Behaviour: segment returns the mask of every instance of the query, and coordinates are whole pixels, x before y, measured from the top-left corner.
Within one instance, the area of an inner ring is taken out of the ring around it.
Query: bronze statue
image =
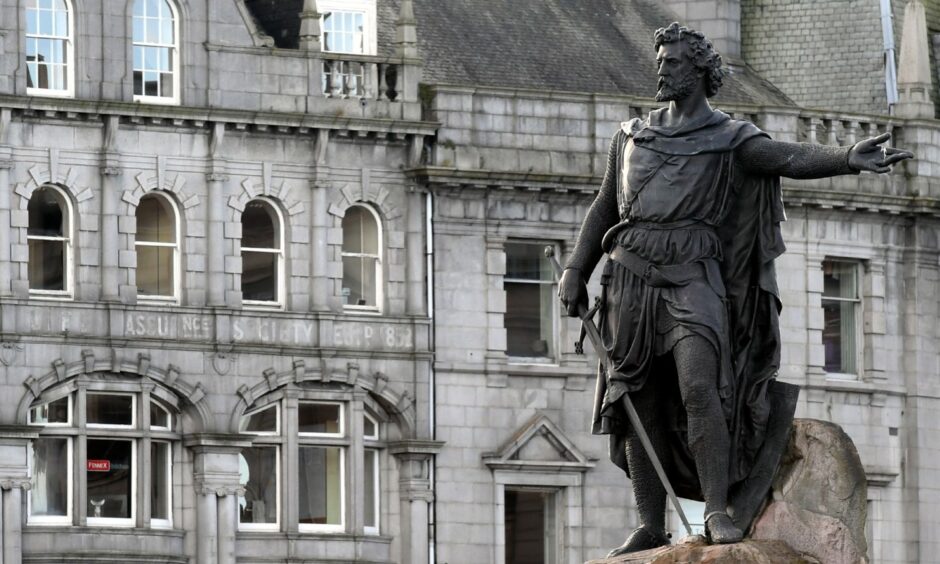
[[[606,359],[599,373],[593,432],[611,435],[611,459],[631,477],[641,524],[611,556],[669,544],[665,528],[666,493],[624,412],[624,397],[631,398],[654,449],[678,495],[705,500],[706,536],[714,543],[738,542],[754,514],[736,515],[728,495],[740,491],[759,469],[774,407],[771,397],[779,364],[779,300],[772,261],[785,251],[778,222],[784,219],[779,177],[818,178],[869,171],[883,173],[913,153],[883,146],[890,134],[864,140],[849,148],[774,141],[752,123],[733,119],[711,107],[707,99],[717,93],[722,81],[721,58],[701,33],[674,23],[654,34],[659,79],[656,100],[670,105],[623,124],[611,141],[604,182],[582,225],[579,237],[559,283],[559,296],[572,317],[587,304],[586,281],[605,252],[610,255],[602,273],[599,329]],[[767,490],[758,488],[741,495],[765,496]],[[780,452],[769,470],[771,477]]]

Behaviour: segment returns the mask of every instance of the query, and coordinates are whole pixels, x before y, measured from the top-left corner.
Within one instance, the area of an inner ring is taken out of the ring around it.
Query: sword
[[[654,467],[656,472],[684,526],[689,536],[693,534],[691,527],[653,447],[628,394],[622,396],[628,418]],[[593,314],[584,304],[578,304],[578,314],[582,322],[582,329],[587,335],[592,343],[597,354],[604,357],[605,363],[608,367],[612,365],[611,360],[602,344],[598,330],[592,318]],[[563,270],[555,256],[554,247],[546,246],[544,253],[551,263],[556,275],[560,280]]]

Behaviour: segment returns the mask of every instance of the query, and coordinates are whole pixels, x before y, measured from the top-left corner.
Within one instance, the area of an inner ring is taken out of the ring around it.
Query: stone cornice
[[[268,112],[183,106],[150,105],[127,102],[0,95],[0,108],[7,108],[49,119],[60,119],[73,122],[96,122],[106,115],[115,115],[132,123],[186,127],[200,129],[213,122],[230,124],[234,129],[245,130],[250,128],[254,131],[301,134],[310,134],[317,130],[327,130],[341,132],[350,132],[360,137],[366,134],[387,135],[392,140],[403,140],[409,135],[434,135],[439,125],[435,122],[382,118],[360,117],[330,114]]]

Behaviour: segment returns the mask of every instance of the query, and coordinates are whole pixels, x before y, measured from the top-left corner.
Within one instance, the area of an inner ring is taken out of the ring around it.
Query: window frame
[[[142,422],[138,420],[136,395],[134,393],[116,392],[105,392],[97,390],[86,390],[86,412],[84,416],[84,423],[87,428],[92,429],[110,429],[137,430]],[[89,423],[87,417],[87,399],[88,395],[127,397],[131,397],[131,422],[129,425],[115,424]]]
[[[273,209],[278,223],[277,228],[278,248],[269,248],[247,247],[240,246],[239,254],[244,267],[244,251],[250,252],[276,254],[276,272],[277,280],[275,284],[275,293],[276,299],[272,301],[243,299],[242,304],[247,309],[283,309],[285,306],[287,290],[286,277],[286,228],[284,215],[279,206],[275,201],[265,197],[259,197],[251,199],[246,206],[255,201],[259,201]],[[239,241],[244,240],[244,223],[242,223],[242,236]],[[242,285],[242,293],[245,290]]]
[[[65,258],[63,266],[65,281],[63,290],[46,290],[29,288],[29,294],[31,298],[36,298],[52,300],[69,300],[73,299],[74,281],[74,252],[73,245],[75,230],[75,216],[73,204],[70,196],[66,190],[53,183],[45,183],[34,190],[30,195],[30,202],[40,190],[51,189],[55,191],[64,202],[65,208],[62,212],[67,228],[63,228],[63,237],[29,235],[29,224],[27,219],[26,237],[28,246],[30,240],[47,241],[61,241],[63,245],[63,251]],[[29,286],[29,277],[27,273],[27,283]]]
[[[133,102],[164,105],[181,105],[181,94],[180,33],[180,11],[173,0],[161,0],[169,6],[173,20],[173,45],[138,42],[134,35],[134,18],[139,17],[134,15],[134,8],[137,2],[147,0],[134,0],[130,4],[130,12],[131,24],[130,28],[131,40],[131,79],[133,83],[133,75],[135,71],[133,51],[136,46],[148,47],[171,48],[172,67],[171,74],[173,78],[173,96],[156,96],[133,93]]]
[[[75,408],[70,414],[70,425],[28,423],[38,428],[39,438],[65,439],[68,443],[67,494],[68,516],[45,517],[32,515],[31,494],[27,494],[26,525],[82,526],[116,528],[137,528],[140,520],[144,529],[172,529],[174,520],[174,485],[173,467],[179,454],[178,447],[181,437],[180,433],[161,427],[152,427],[144,417],[138,416],[142,407],[149,408],[149,402],[155,402],[170,415],[170,428],[176,428],[179,415],[179,404],[173,401],[172,393],[135,382],[108,381],[81,376],[44,392],[31,403],[30,408],[66,397]],[[92,517],[87,509],[83,512],[75,505],[83,499],[89,504],[87,481],[79,478],[79,473],[87,471],[87,440],[116,440],[129,442],[131,446],[130,518]],[[152,495],[153,482],[149,464],[145,470],[138,467],[145,459],[141,449],[148,448],[153,441],[168,444],[167,492],[168,496],[168,519],[153,519],[150,514],[140,514],[149,504],[143,499]],[[133,425],[88,424],[86,412],[80,412],[77,406],[87,406],[88,393],[108,395],[132,396]],[[33,446],[31,440],[29,448],[30,479],[32,480]],[[151,489],[144,491],[145,483],[140,480],[147,477],[146,485]],[[84,491],[79,496],[79,484],[84,485]],[[79,452],[85,452],[84,460],[79,459]]]
[[[555,256],[559,256],[559,246],[558,242],[535,239],[524,239],[514,238],[506,240],[504,247],[506,262],[506,267],[503,279],[503,289],[506,294],[506,309],[503,326],[506,331],[506,354],[508,363],[516,365],[557,365],[560,357],[559,344],[559,334],[560,322],[559,307],[556,300],[552,300],[550,338],[549,346],[551,354],[547,356],[526,356],[510,355],[509,350],[509,329],[506,325],[506,317],[509,312],[509,305],[508,292],[506,288],[506,284],[528,284],[539,286],[547,285],[552,289],[549,293],[554,297],[557,293],[557,286],[558,282],[553,275],[550,280],[535,280],[510,277],[508,268],[509,258],[508,246],[518,244],[536,246],[543,248],[549,246],[553,247]]]
[[[47,434],[40,434],[39,438],[64,439],[67,445],[66,498],[66,516],[36,516],[32,514],[32,500],[33,492],[32,487],[26,494],[26,526],[40,525],[72,526],[74,517],[74,468],[75,462],[74,445],[75,437],[69,435]],[[34,441],[30,440],[28,446],[28,474],[31,483],[33,478],[34,452]]]
[[[280,532],[283,520],[282,513],[284,506],[282,499],[282,455],[285,445],[280,436],[273,437],[269,434],[262,435],[254,432],[241,431],[244,433],[259,436],[263,440],[253,441],[249,448],[273,448],[275,452],[274,456],[275,460],[275,521],[271,523],[263,523],[241,522],[241,511],[237,507],[236,523],[236,530],[241,531],[264,532]],[[236,507],[241,499],[245,499],[244,495],[239,494],[236,503]]]
[[[38,96],[62,98],[75,98],[75,45],[74,6],[72,0],[62,0],[66,5],[69,33],[67,37],[30,34],[25,20],[23,25],[24,32],[23,36],[26,42],[32,39],[50,39],[64,42],[67,52],[65,58],[65,79],[68,86],[64,89],[53,89],[27,86],[26,91],[27,96]],[[23,54],[27,53],[29,48],[24,45]],[[30,8],[28,4],[25,9],[29,12]],[[32,0],[34,4],[40,0]],[[27,67],[26,74],[30,73]]]
[[[322,49],[325,54],[358,55],[373,56],[377,54],[377,13],[375,0],[316,0],[317,11],[320,15],[319,22],[322,36]],[[326,50],[325,25],[325,14],[334,12],[363,13],[363,52],[358,52]]]
[[[821,338],[825,335],[825,303],[854,303],[854,326],[852,332],[852,338],[854,342],[854,354],[855,372],[831,372],[826,370],[825,351],[825,341],[823,341],[823,370],[827,379],[850,381],[860,380],[864,372],[864,339],[863,324],[864,306],[862,292],[862,283],[865,270],[865,261],[859,258],[827,256],[822,262],[821,270],[823,275],[823,288],[820,294],[820,306],[822,310],[824,322],[823,328],[820,332]],[[826,296],[824,286],[826,263],[837,265],[848,265],[854,270],[855,298],[844,298],[833,296]],[[840,329],[840,348],[845,336]]]
[[[383,221],[377,210],[365,202],[356,202],[348,207],[344,213],[343,220],[349,210],[355,207],[367,210],[372,216],[376,223],[376,245],[377,253],[346,252],[341,244],[341,261],[347,257],[375,259],[375,306],[343,303],[344,312],[381,315],[384,310],[384,272],[385,242]],[[341,223],[341,228],[345,244],[345,230]],[[344,278],[341,287],[346,283]]]
[[[172,265],[173,269],[171,285],[173,289],[173,295],[136,294],[139,303],[179,305],[182,286],[181,258],[182,236],[182,219],[179,207],[174,198],[163,190],[156,189],[147,192],[141,197],[135,212],[135,224],[134,243],[135,259],[138,258],[138,247],[142,246],[154,248],[173,248],[173,254]],[[137,226],[139,222],[139,203],[148,197],[162,198],[168,202],[173,213],[175,243],[170,243],[139,241]],[[139,259],[135,267],[135,288],[139,288],[136,277],[139,266]]]

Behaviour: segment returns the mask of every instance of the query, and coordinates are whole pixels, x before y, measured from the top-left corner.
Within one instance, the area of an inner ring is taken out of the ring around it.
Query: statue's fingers
[[[914,158],[914,153],[910,151],[900,149],[891,147],[886,147],[885,150],[886,155],[890,156],[893,155],[903,155],[902,158]]]
[[[857,151],[864,153],[882,149],[878,146],[890,139],[891,135],[890,133],[885,133],[875,137],[866,139],[860,142],[857,147]]]
[[[901,153],[891,154],[885,158],[875,163],[877,166],[882,167],[889,166],[900,161],[913,157],[912,153],[904,152]]]

